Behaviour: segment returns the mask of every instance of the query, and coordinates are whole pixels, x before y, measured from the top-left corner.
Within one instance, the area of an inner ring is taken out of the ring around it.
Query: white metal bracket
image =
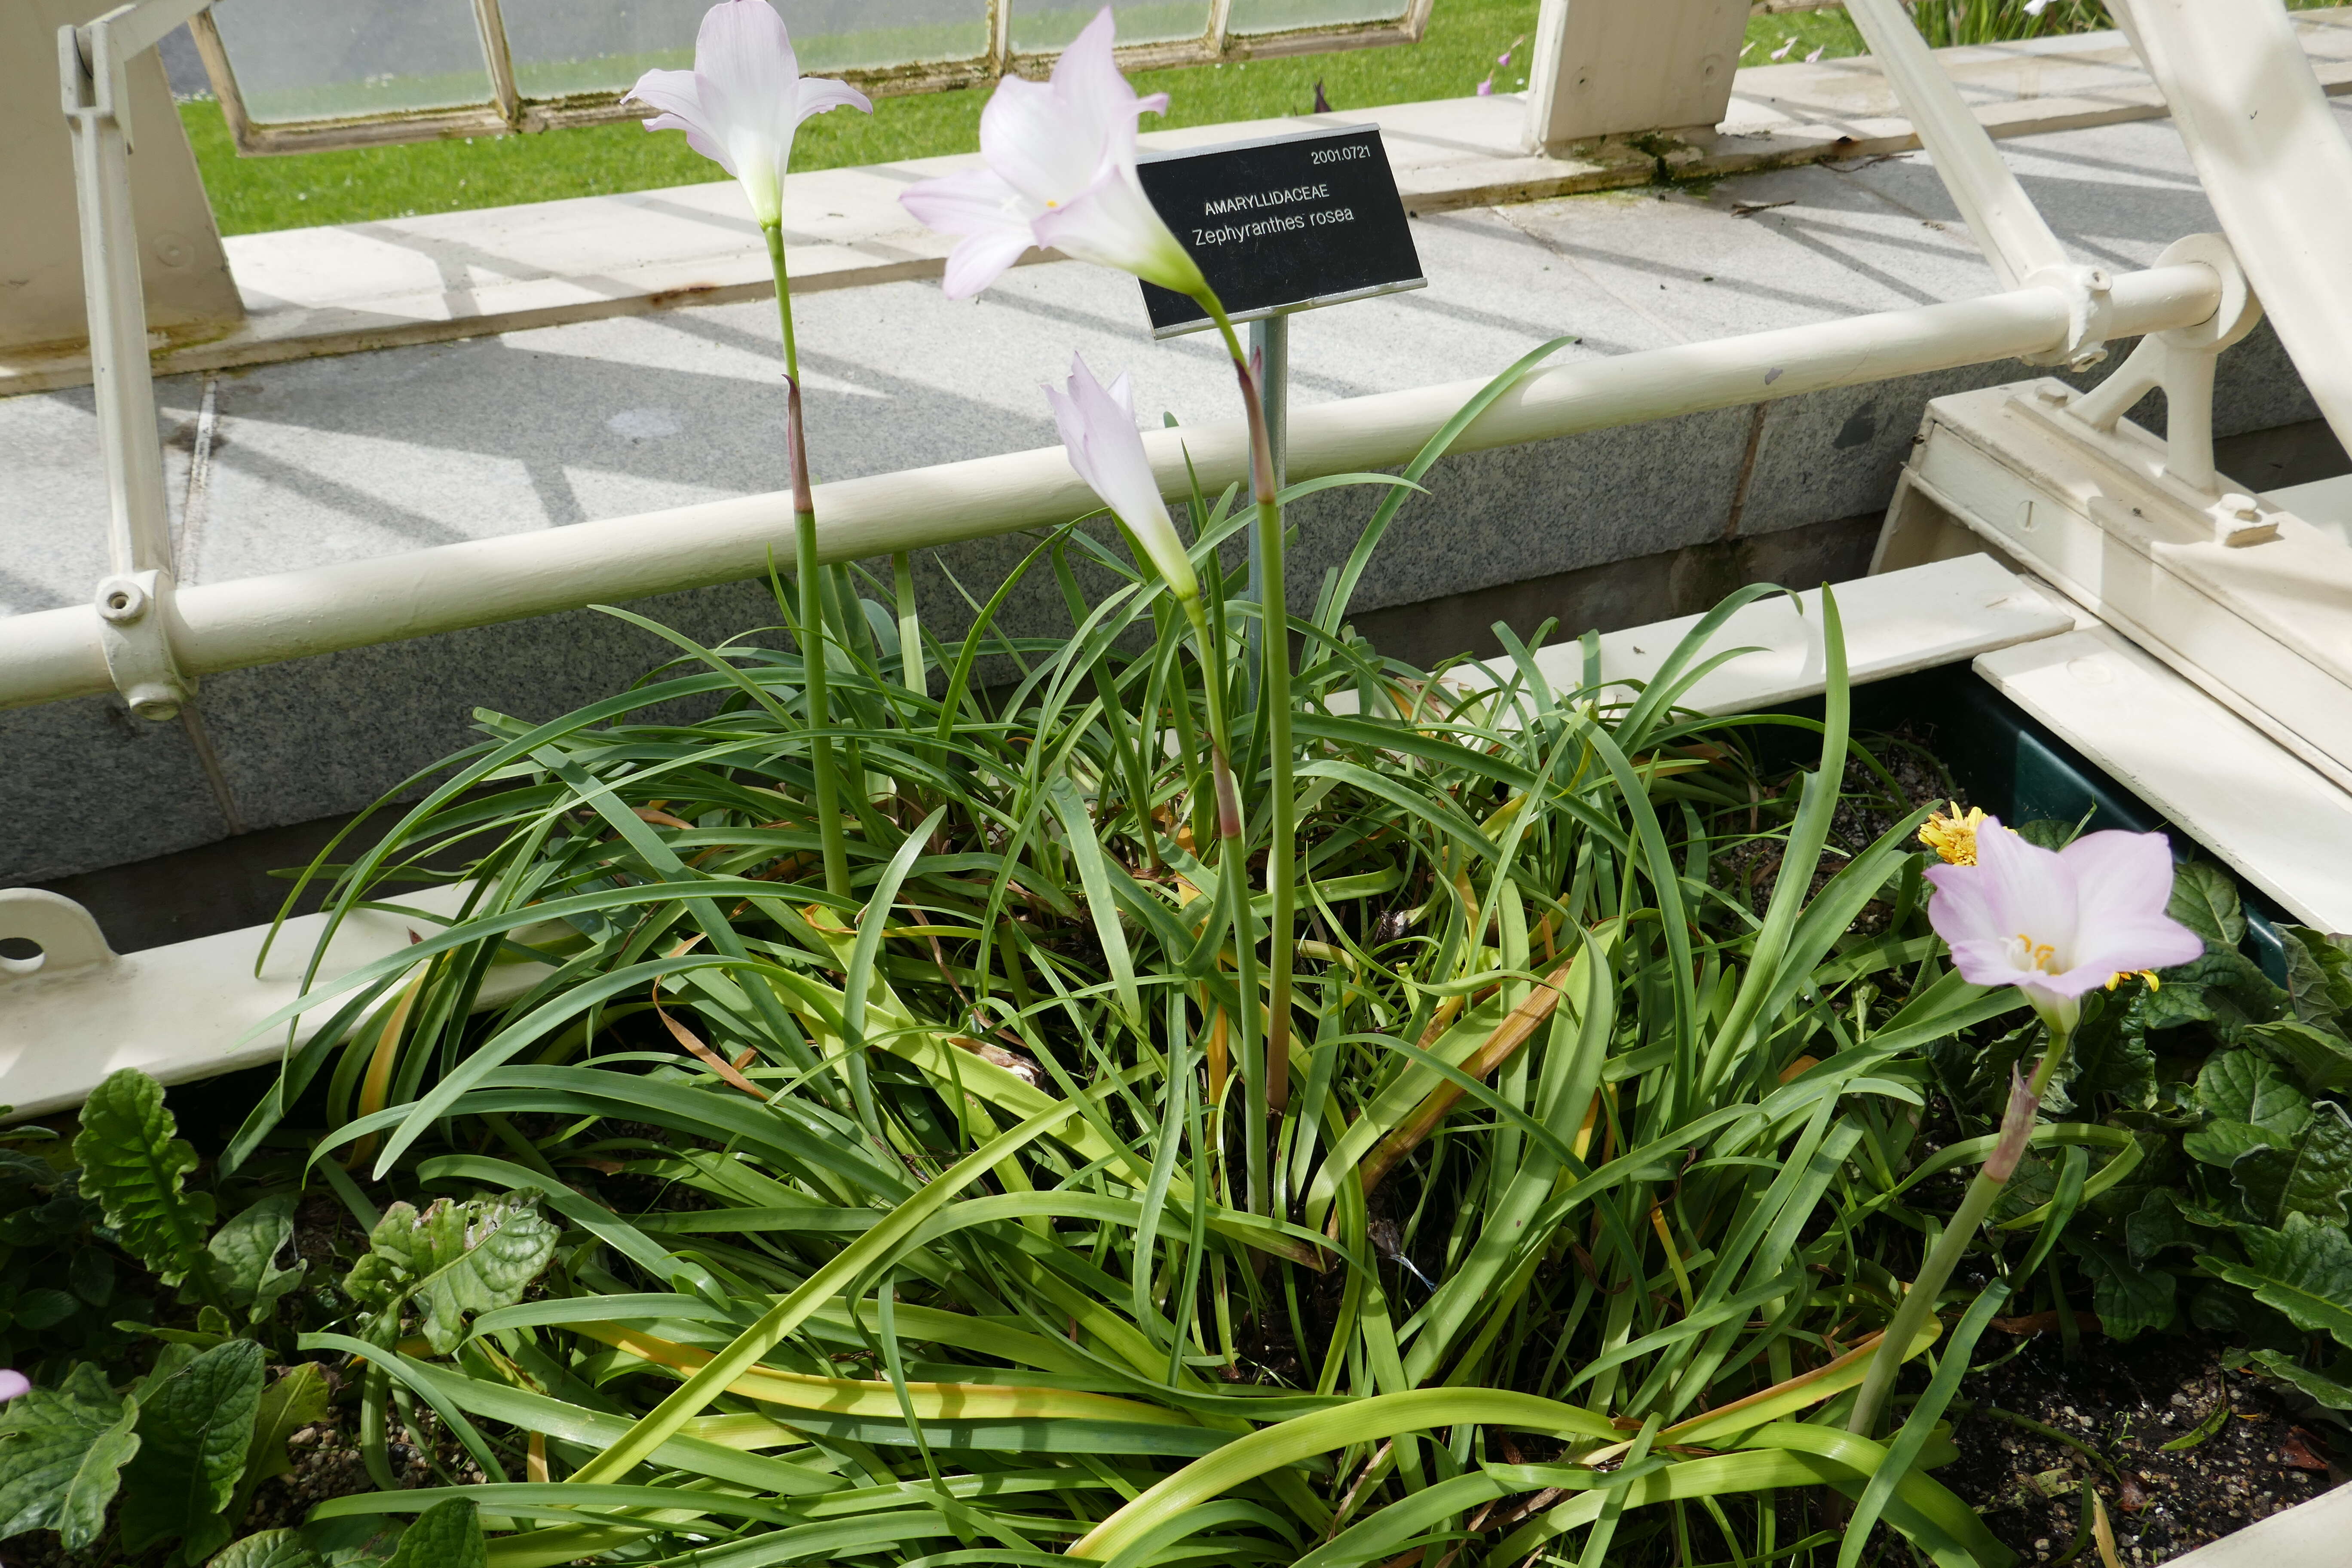
[[[2212,268],[2221,281],[2221,305],[2204,323],[2147,334],[2123,364],[2095,388],[2070,404],[2071,416],[2103,433],[2114,433],[2120,416],[2159,385],[2165,392],[2168,421],[2165,472],[2199,491],[2211,492],[2217,484],[2212,447],[2212,400],[2216,359],[2221,351],[2242,340],[2261,320],[2263,310],[2227,239],[2217,234],[2199,234],[2177,241],[2163,252],[2158,264],[2200,263]],[[2248,515],[2252,498],[2231,495],[2229,505],[2217,508],[2215,538],[2224,544],[2249,544],[2276,535]]]
[[[42,889],[0,889],[0,939],[28,941],[41,950],[39,956],[24,958],[0,957],[0,984],[35,974],[53,975],[117,958],[95,919],[79,902]]]
[[[2025,286],[2053,289],[2067,302],[2068,333],[2065,342],[2044,353],[2023,356],[2027,364],[2057,365],[2077,371],[2086,370],[2105,360],[2113,284],[2112,277],[2104,268],[2070,263],[2036,269],[2024,279]]]
[[[98,584],[95,607],[100,617],[101,646],[116,687],[132,710],[143,718],[163,722],[175,717],[192,694],[194,683],[181,674],[171,645],[168,626],[173,581],[167,570],[153,569],[110,575]]]
[[[2116,416],[2105,427],[2077,412],[2107,389],[2079,398],[2060,382],[2045,380],[1933,399],[1888,517],[1873,572],[1889,571],[1985,545],[2045,581],[2278,742],[2340,789],[2352,790],[2352,646],[2341,632],[2345,607],[2352,605],[2352,553],[2339,535],[2231,485],[2210,469],[2210,437],[2200,425],[2206,482],[2196,486],[2172,470],[2179,458],[2172,444]],[[2252,307],[2217,316],[2216,343]],[[2182,359],[2210,367],[2210,355],[2184,351]],[[2112,397],[2136,402],[2126,383]],[[2175,442],[2184,405],[2174,402]]]

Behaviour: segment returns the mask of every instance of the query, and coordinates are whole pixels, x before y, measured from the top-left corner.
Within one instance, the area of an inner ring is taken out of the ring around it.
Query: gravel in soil
[[[2325,1491],[2344,1479],[2352,1443],[2343,1428],[2298,1412],[2299,1401],[2272,1383],[2222,1367],[2219,1342],[2192,1336],[2147,1337],[2121,1346],[2086,1333],[2070,1359],[2057,1332],[2043,1332],[2012,1357],[1967,1378],[1954,1406],[1954,1437],[1961,1458],[1936,1472],[2025,1563],[2099,1563],[2097,1548],[2089,1543],[2088,1485],[2104,1501],[2123,1563],[2137,1568],[2164,1563]]]

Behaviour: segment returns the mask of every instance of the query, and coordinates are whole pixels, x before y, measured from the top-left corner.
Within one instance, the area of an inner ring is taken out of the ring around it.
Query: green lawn
[[[716,167],[688,150],[680,133],[648,134],[635,124],[622,123],[533,134],[259,158],[238,158],[215,103],[194,100],[181,107],[223,233],[236,234],[660,187],[716,178]],[[1492,70],[1498,92],[1525,86],[1526,37],[1534,31],[1537,0],[1439,0],[1424,39],[1413,45],[1139,73],[1138,89],[1171,93],[1171,112],[1152,124],[1179,126],[1305,113],[1319,79],[1331,105],[1346,108],[1465,96]],[[793,166],[802,170],[861,164],[971,150],[985,91],[963,90],[881,99],[870,117],[839,110],[811,121],[800,132]],[[1859,44],[1842,10],[1756,18],[1743,63],[1759,64],[1794,40],[1781,58],[1799,59],[1819,47],[1827,58],[1859,52]],[[1509,68],[1496,69],[1496,58],[1517,41]]]

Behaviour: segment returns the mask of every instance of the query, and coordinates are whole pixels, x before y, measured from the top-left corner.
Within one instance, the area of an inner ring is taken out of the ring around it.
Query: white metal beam
[[[2210,201],[2302,378],[2340,441],[2352,448],[2352,151],[2278,0],[2124,0],[2112,7],[2171,109]]]
[[[792,539],[789,496],[774,493],[183,589],[163,610],[177,668],[194,676],[757,576]],[[2068,341],[2071,305],[2057,289],[2035,287],[1968,300],[1867,315],[1559,366],[1532,374],[1471,426],[1456,449],[1477,450],[2049,351]],[[1059,447],[827,484],[815,491],[821,558],[862,559],[1065,521],[1097,507]],[[1287,468],[1293,480],[1398,466],[1410,458],[1484,384],[1468,381],[1300,407],[1290,416]],[[111,689],[96,610],[79,605],[0,619],[0,708],[99,693]],[[2113,280],[2115,330],[2137,333],[2201,322],[2216,311],[2221,285],[2210,267],[2190,264],[2122,275]],[[1244,478],[1246,433],[1237,421],[1148,433],[1144,441],[1168,494],[1188,493],[1187,454],[1211,491]]]

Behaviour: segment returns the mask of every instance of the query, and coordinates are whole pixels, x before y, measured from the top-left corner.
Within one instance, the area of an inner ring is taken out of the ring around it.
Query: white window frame
[[[622,90],[605,90],[527,99],[516,83],[499,0],[472,0],[491,96],[482,104],[284,121],[256,121],[247,112],[231,58],[208,10],[197,13],[190,22],[191,32],[240,155],[269,155],[474,136],[515,134],[637,119],[643,107],[624,106]],[[1207,28],[1197,37],[1120,47],[1114,57],[1126,71],[1237,61],[1419,42],[1425,31],[1435,0],[1410,0],[1399,19],[1239,35],[1228,28],[1232,0],[1212,0]],[[1038,78],[1049,68],[1056,51],[1014,52],[1010,44],[1013,0],[988,0],[990,49],[982,55],[944,61],[844,70],[833,74],[876,97],[949,90],[987,84],[1008,73]]]

